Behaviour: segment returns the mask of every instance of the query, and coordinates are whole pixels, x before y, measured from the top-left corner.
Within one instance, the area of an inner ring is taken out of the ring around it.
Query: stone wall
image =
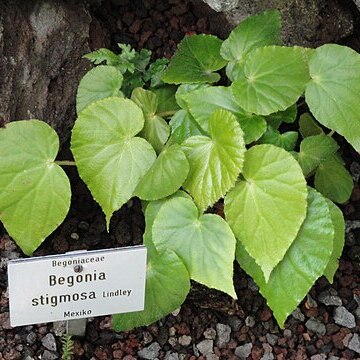
[[[242,20],[250,15],[258,13],[268,9],[280,9],[283,21],[283,39],[285,44],[298,45],[313,47],[326,43],[339,41],[340,39],[352,34],[354,21],[351,9],[336,0],[235,0],[202,0],[215,10],[222,13],[230,27],[234,27]],[[360,0],[355,0],[358,4],[360,7]]]
[[[88,61],[79,61],[84,53],[89,52],[89,37],[91,18],[85,6],[79,2],[47,1],[11,1],[0,2],[0,122],[5,123],[14,120],[38,118],[47,122],[55,128],[63,139],[69,136],[69,132],[75,116],[73,103],[78,82],[88,67]]]

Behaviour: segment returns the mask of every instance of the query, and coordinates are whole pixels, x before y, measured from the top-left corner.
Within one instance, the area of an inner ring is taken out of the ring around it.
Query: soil
[[[193,283],[192,290],[182,308],[154,324],[127,332],[116,333],[111,330],[111,320],[109,316],[89,319],[85,338],[75,338],[74,359],[191,359],[313,359],[360,359],[360,340],[358,336],[360,327],[360,190],[358,182],[360,174],[360,157],[339,137],[348,167],[351,171],[356,183],[351,199],[343,208],[347,222],[346,245],[332,286],[323,278],[319,279],[294,314],[289,317],[284,331],[279,328],[254,282],[235,264],[235,285],[239,300],[233,300],[224,294]],[[108,40],[112,47],[118,42],[130,43],[138,49],[145,47],[152,50],[154,57],[171,56],[182,37],[189,32],[205,33],[210,32],[210,25],[206,13],[194,8],[192,4],[181,0],[156,1],[148,0],[143,2],[123,0],[117,0],[118,5],[103,4],[101,9],[95,5],[92,10],[97,16],[99,28],[113,29]],[[139,200],[131,200],[113,216],[108,234],[106,230],[104,215],[73,167],[65,169],[71,180],[73,197],[71,209],[63,224],[43,244],[33,256],[39,256],[83,249],[92,250],[141,244],[144,227],[144,221]],[[60,335],[64,332],[64,323],[60,322],[11,328],[9,322],[6,264],[7,260],[24,256],[0,226],[0,359],[56,359],[61,357]],[[324,297],[330,289],[337,300],[336,305],[324,305]],[[341,310],[340,302],[349,313],[344,313],[357,324],[338,319],[337,313]],[[360,42],[357,34],[345,42],[356,48]],[[70,155],[65,145],[61,157],[68,159]],[[97,32],[92,37],[95,48]]]

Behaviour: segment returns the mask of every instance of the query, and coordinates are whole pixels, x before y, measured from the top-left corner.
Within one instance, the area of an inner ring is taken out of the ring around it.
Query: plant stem
[[[166,111],[158,113],[156,113],[157,116],[162,117],[169,117],[173,115],[178,111],[176,110],[169,110],[171,111]]]
[[[334,135],[335,131],[333,130],[331,131],[327,134],[330,138],[331,137]]]
[[[56,164],[62,166],[76,166],[76,165],[75,161],[63,160],[59,160],[55,161]]]

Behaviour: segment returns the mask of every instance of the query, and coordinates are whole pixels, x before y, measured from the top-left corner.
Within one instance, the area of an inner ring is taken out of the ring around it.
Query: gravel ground
[[[357,154],[348,149],[344,152],[356,184],[351,200],[343,209],[347,220],[346,245],[334,282],[331,286],[324,278],[319,279],[306,298],[288,319],[284,330],[279,329],[269,309],[254,283],[239,267],[235,266],[235,284],[239,299],[235,301],[220,292],[207,289],[194,283],[193,288],[182,308],[153,325],[128,332],[116,333],[111,330],[111,317],[100,317],[89,320],[85,338],[75,338],[74,359],[165,359],[169,360],[186,359],[263,359],[309,359],[313,360],[360,359],[360,195],[359,179],[360,175],[360,160]],[[102,212],[92,199],[86,187],[79,179],[75,169],[66,169],[72,180],[73,204],[65,223],[35,252],[36,256],[82,249],[96,249],[117,247],[141,243],[144,223],[139,202],[134,199],[114,215],[110,228],[110,234],[106,233],[104,218]],[[144,46],[154,51],[154,56],[171,56],[178,42],[186,32],[208,32],[210,22],[185,1],[171,0],[160,2],[145,0],[140,8],[137,2],[121,1],[118,10],[122,17],[104,16],[99,24],[115,29],[109,42],[128,42],[139,48]],[[24,359],[28,360],[37,359],[49,360],[61,358],[60,336],[65,330],[65,324],[61,322],[13,328],[10,328],[9,321],[6,264],[7,260],[22,257],[22,254],[0,226],[0,360]],[[113,8],[104,8],[102,12],[110,14]]]

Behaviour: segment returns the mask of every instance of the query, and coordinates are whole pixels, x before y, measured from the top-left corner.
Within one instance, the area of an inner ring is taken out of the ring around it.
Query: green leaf
[[[243,73],[231,86],[234,96],[239,105],[246,111],[260,115],[268,115],[275,112],[285,110],[296,102],[303,93],[309,78],[307,63],[304,60],[302,49],[298,47],[293,47],[267,46],[253,51],[247,55],[244,61],[244,69]]]
[[[8,123],[5,128],[0,128],[0,218],[7,231],[26,255],[31,255],[47,236],[53,232],[63,221],[70,207],[71,191],[69,181],[64,171],[54,162],[59,149],[59,140],[55,131],[47,124],[38,120],[28,120]]]
[[[113,96],[123,96],[120,90],[123,80],[123,76],[115,67],[102,65],[88,71],[81,80],[77,91],[76,102],[76,106],[77,114],[93,102],[102,99]]]
[[[127,72],[134,73],[135,69],[135,65],[134,63],[136,55],[136,53],[135,49],[132,49],[130,45],[126,44],[118,44],[119,47],[121,51],[122,52],[118,55],[119,61],[117,65],[118,68],[121,73],[124,74]]]
[[[288,152],[272,145],[259,145],[253,147],[245,153],[245,161],[242,175],[243,179],[225,196],[225,210],[226,218],[235,235],[249,253],[253,257],[264,273],[267,282],[272,271],[281,260],[294,240],[299,229],[306,216],[306,199],[307,195],[306,182],[299,164]]]
[[[257,115],[251,114],[250,115],[246,114],[242,115],[243,114],[237,114],[236,116],[241,128],[244,133],[244,139],[246,144],[250,144],[255,141],[259,139],[266,131],[267,127],[266,120],[262,117]]]
[[[144,124],[144,118],[141,110],[132,100],[117,98],[109,98],[95,102],[80,113],[73,129],[71,148],[75,158],[80,176],[88,186],[93,196],[102,208],[106,216],[107,226],[109,226],[109,222],[113,212],[117,210],[131,198],[138,183],[155,161],[156,155],[150,144],[146,140],[134,136],[140,132]]]
[[[234,113],[244,133],[245,141],[247,144],[257,140],[266,130],[266,122],[262,117],[245,112],[236,102],[229,87],[216,86],[214,87],[209,87],[196,90],[182,96],[182,98],[186,103],[189,110],[195,119],[204,130],[208,132],[209,124],[209,119],[213,112],[218,109],[224,109]]]
[[[198,135],[202,135],[202,130],[200,126],[192,116],[187,110],[178,110],[172,118],[170,122],[172,136],[178,144],[182,144],[184,140],[192,136]]]
[[[222,44],[220,53],[223,58],[229,61],[239,61],[241,62],[246,54],[257,48],[269,45],[277,45],[281,44],[281,16],[279,11],[275,10],[271,10],[258,15],[252,16],[241,22],[230,34],[228,38]]]
[[[318,193],[309,188],[308,201],[308,207],[306,219],[300,229],[298,235],[280,263],[275,268],[271,274],[268,282],[266,283],[260,269],[255,262],[246,252],[244,248],[238,247],[236,254],[237,259],[245,271],[254,278],[255,282],[259,285],[261,294],[265,297],[270,308],[274,311],[274,315],[280,327],[284,328],[284,323],[286,319],[303,299],[317,279],[323,274],[331,255],[333,243],[334,230],[328,206],[325,199]]]
[[[291,131],[283,133],[281,133],[277,130],[274,130],[270,125],[267,129],[266,133],[259,139],[259,143],[262,144],[272,144],[276,146],[280,147],[286,150],[286,151],[290,151],[294,150],[295,147],[297,142],[298,137],[298,133],[296,132]]]
[[[189,170],[189,163],[184,153],[181,149],[180,146],[175,144],[163,150],[159,156],[145,175],[140,181],[137,186],[134,193],[137,196],[141,199],[150,201],[153,200],[157,200],[168,196],[176,192],[181,186],[187,177]]]
[[[143,110],[145,121],[144,127],[140,135],[142,136],[153,146],[157,153],[159,153],[163,147],[167,140],[170,134],[170,127],[166,121],[161,117],[156,114],[158,106],[158,100],[156,94],[148,90],[140,88],[136,88],[132,93],[131,99]]]
[[[159,254],[148,252],[148,261],[146,277],[145,300],[145,306],[143,311],[119,314],[113,315],[112,320],[112,325],[115,331],[124,331],[133,329],[135,327],[148,325],[162,318],[173,311],[179,308],[185,300],[186,296],[190,289],[190,284],[188,271],[183,263],[175,253],[168,249],[166,249]]]
[[[200,211],[204,211],[207,207],[212,205],[218,200],[225,195],[225,193],[233,187],[242,167],[244,159],[245,146],[243,138],[243,133],[233,114],[225,110],[216,110],[211,116],[209,120],[209,131],[210,137],[204,136],[194,136],[185,140],[182,147],[189,161],[190,169],[188,177],[183,185],[184,189],[188,191],[193,197]]]
[[[246,114],[244,110],[239,107],[232,94],[230,88],[219,86],[215,86],[213,87],[208,87],[192,91],[189,93],[182,96],[185,101],[190,112],[195,119],[204,130],[208,132],[209,126],[209,119],[215,110],[224,109],[236,114]]]
[[[177,90],[177,87],[173,85],[165,85],[152,90],[152,92],[156,94],[158,101],[157,114],[169,114],[168,116],[172,115],[172,113],[180,109],[179,105],[177,103],[175,98],[175,94]]]
[[[178,190],[176,193],[164,199],[149,202],[146,206],[144,213],[145,217],[145,231],[143,236],[144,244],[152,251],[156,251],[155,247],[152,240],[152,229],[154,221],[159,211],[164,204],[171,199],[180,197],[188,199],[192,201],[191,196],[182,190]]]
[[[152,116],[155,115],[158,107],[158,99],[156,94],[151,91],[139,87],[134,89],[131,96],[131,100],[133,101],[142,109],[145,116],[148,115]]]
[[[328,136],[324,135],[308,136],[301,142],[300,147],[300,151],[297,158],[298,161],[303,170],[304,175],[307,176],[317,168],[320,164],[320,163],[328,158],[332,155],[336,153],[339,147],[335,140]]]
[[[303,138],[310,137],[308,136],[322,135],[324,134],[323,130],[309,113],[305,113],[300,116],[299,121],[299,130]]]
[[[292,123],[296,120],[297,114],[297,108],[296,104],[294,104],[287,109],[283,111],[281,111],[268,115],[266,118],[267,123],[276,131],[282,122],[288,123]]]
[[[159,211],[154,221],[152,234],[154,244],[158,250],[169,249],[177,253],[185,264],[190,274],[191,278],[211,288],[217,289],[227,293],[236,299],[236,294],[233,285],[233,264],[235,252],[235,246],[236,240],[227,223],[219,216],[212,214],[207,214],[199,216],[199,212],[195,205],[191,200],[183,198],[175,198],[166,202]]]
[[[169,62],[170,61],[166,58],[159,58],[161,59],[156,59],[155,62],[151,63],[149,67],[144,76],[144,81],[146,82],[150,81],[150,85],[151,87],[155,87],[160,85],[163,84],[162,77],[163,74],[166,69]]]
[[[166,121],[162,117],[155,115],[152,116],[146,115],[145,120],[144,128],[140,134],[143,137],[153,146],[157,153],[160,153],[170,134],[170,127]]]
[[[345,223],[343,215],[341,210],[330,200],[326,199],[330,212],[330,214],[334,228],[334,232],[333,249],[330,259],[324,272],[325,277],[327,278],[330,283],[333,283],[333,279],[339,265],[339,259],[341,256],[345,242]]]
[[[351,145],[358,151],[360,151],[360,104],[359,100],[360,88],[360,55],[352,49],[343,46],[332,44],[328,44],[317,48],[309,64],[311,80],[307,85],[306,94],[306,101],[309,106],[311,112],[321,124],[337,132],[346,138]]]
[[[106,65],[115,66],[119,63],[119,58],[115,53],[108,49],[104,48],[101,48],[97,50],[89,53],[83,56],[83,58],[85,58],[89,60],[95,64],[96,65],[103,63],[101,62],[106,62]]]
[[[221,69],[226,65],[226,61],[220,57],[220,52],[221,40],[214,36],[210,35],[200,34],[201,35],[186,36],[179,44],[176,52],[162,78],[167,83],[173,83],[177,84],[184,83],[200,83],[207,82],[211,83],[216,82],[220,79],[220,75],[213,72]]]
[[[210,85],[205,83],[201,83],[193,84],[189,83],[185,83],[178,86],[175,96],[177,102],[180,107],[187,110],[188,108],[187,104],[183,98],[184,96],[193,91],[209,87]]]
[[[341,162],[334,157],[332,157],[327,160],[322,162],[318,167],[315,174],[315,188],[325,196],[334,202],[342,204],[349,200],[352,192],[353,186],[353,182],[352,178],[350,174]]]

